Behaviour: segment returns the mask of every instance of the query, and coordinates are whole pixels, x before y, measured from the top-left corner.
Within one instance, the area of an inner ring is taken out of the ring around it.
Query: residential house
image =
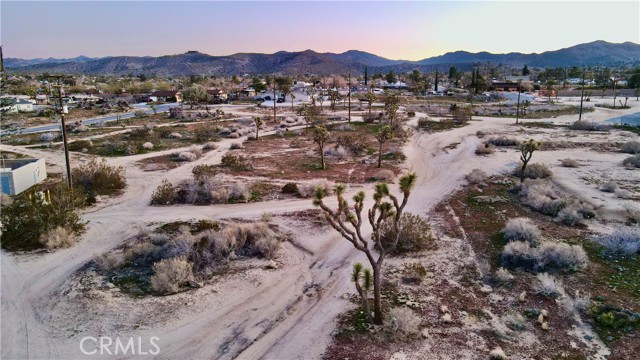
[[[506,76],[505,78],[505,82],[510,83],[516,83],[521,82],[522,84],[531,83],[532,83],[532,79],[531,81],[530,76],[526,75],[528,76]]]
[[[226,92],[220,89],[208,89],[207,92],[207,94],[211,96],[213,100],[226,100],[228,96]]]
[[[496,83],[491,83],[488,88],[493,91],[502,91],[511,92],[515,91],[517,92],[520,86],[518,83],[508,82],[494,82]]]
[[[171,102],[183,102],[183,95],[180,91],[170,90],[160,90],[153,92],[150,96],[151,101]]]
[[[37,94],[35,97],[36,105],[48,105],[49,101],[49,99],[48,95],[44,94]]]
[[[3,105],[1,109],[2,112],[5,113],[34,112],[34,105],[31,101],[20,98],[4,98],[2,102]]]

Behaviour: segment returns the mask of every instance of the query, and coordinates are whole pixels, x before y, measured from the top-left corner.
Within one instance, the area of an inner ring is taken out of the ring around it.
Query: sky
[[[409,2],[393,1],[319,2],[305,1],[285,2],[279,1],[235,2],[213,1],[70,1],[2,1],[0,5],[0,39],[5,57],[30,58],[67,58],[82,55],[93,57],[126,55],[135,56],[155,56],[176,54],[194,50],[213,55],[228,55],[240,52],[272,53],[283,50],[290,51],[312,50],[338,53],[353,49],[365,51],[391,59],[418,60],[452,51],[463,50],[472,52],[487,51],[494,53],[520,52],[527,53],[549,51],[597,40],[619,43],[629,41],[640,44],[640,1],[535,1],[419,1]]]

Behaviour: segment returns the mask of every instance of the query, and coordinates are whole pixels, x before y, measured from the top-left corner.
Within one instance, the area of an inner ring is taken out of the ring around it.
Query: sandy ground
[[[222,280],[212,288],[217,292],[210,296],[201,289],[194,293],[194,305],[178,309],[167,321],[155,326],[137,328],[133,325],[119,332],[112,332],[116,325],[105,322],[104,333],[85,332],[81,329],[68,337],[70,329],[60,329],[61,318],[70,313],[74,320],[94,324],[106,320],[65,307],[65,298],[58,296],[61,289],[69,285],[73,274],[96,255],[112,249],[137,232],[137,228],[145,223],[207,218],[256,218],[265,212],[279,214],[312,208],[310,199],[288,200],[236,205],[153,207],[148,205],[151,194],[164,178],[176,182],[190,176],[192,168],[199,164],[219,162],[232,141],[225,141],[196,161],[165,172],[144,172],[133,163],[143,158],[161,155],[157,153],[108,159],[110,163],[125,167],[128,185],[122,196],[108,200],[84,214],[83,219],[90,221],[86,235],[75,247],[50,253],[18,254],[1,253],[2,324],[1,355],[2,359],[35,358],[84,358],[78,343],[83,336],[158,336],[161,350],[160,358],[171,359],[229,358],[250,359],[318,359],[330,342],[336,316],[349,305],[344,296],[353,292],[349,279],[351,263],[364,260],[360,254],[330,229],[294,227],[298,246],[286,245],[279,261],[283,266],[271,276],[258,272],[241,281],[237,279]],[[499,151],[492,156],[480,157],[473,153],[482,140],[475,136],[476,132],[519,134],[518,138],[527,138],[529,133],[518,133],[512,119],[478,118],[465,127],[433,134],[417,132],[405,148],[407,169],[417,172],[418,179],[407,210],[424,215],[436,204],[465,183],[464,176],[476,167],[490,174],[506,172],[518,163],[515,151]],[[592,152],[579,148],[535,153],[534,160],[551,165],[558,182],[571,191],[614,213],[638,208],[638,202],[619,199],[599,191],[594,181],[584,181],[580,178],[604,176],[624,182],[640,182],[638,171],[624,170],[619,164],[625,154]],[[61,171],[62,155],[57,153],[2,145],[3,149],[46,158],[48,162],[57,165],[51,171]],[[631,110],[598,109],[588,115],[589,120],[602,121],[615,116],[639,111],[640,103],[630,99]],[[584,168],[567,169],[556,166],[557,160],[566,156],[585,162]],[[122,314],[133,313],[142,304],[130,299],[117,304],[123,304]],[[576,120],[576,115],[548,119],[559,124]],[[585,133],[571,141],[586,141],[592,135]],[[543,129],[528,129],[533,134],[545,137]],[[275,216],[285,228],[292,225]],[[75,161],[83,155],[73,155]]]

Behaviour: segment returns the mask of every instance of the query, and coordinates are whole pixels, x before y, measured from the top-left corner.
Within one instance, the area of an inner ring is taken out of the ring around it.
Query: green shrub
[[[206,165],[202,164],[204,165],[198,165],[193,168],[192,172],[196,180],[203,179],[201,178],[211,177],[215,176],[217,172],[216,167],[215,165]]]
[[[392,253],[397,254],[412,252],[436,248],[435,241],[432,235],[430,226],[423,218],[417,215],[409,213],[406,213],[401,216],[399,226],[400,232],[398,242],[396,247]],[[392,219],[387,219],[381,224],[380,233],[380,240],[384,248],[388,248],[396,240],[396,233]]]
[[[87,140],[75,140],[77,141],[69,142],[68,145],[68,150],[71,151],[81,151],[86,148],[87,149],[91,148],[93,145],[91,141]]]
[[[241,171],[252,170],[253,168],[248,157],[238,154],[227,154],[222,157],[221,166],[229,168],[235,171]]]
[[[45,245],[40,242],[42,237],[47,231],[60,227],[65,229],[70,234],[79,235],[85,231],[85,223],[81,221],[77,211],[85,202],[84,192],[79,189],[70,190],[65,184],[59,182],[50,192],[50,203],[48,196],[29,193],[25,192],[15,199],[12,204],[3,207],[0,216],[0,229],[2,233],[1,248],[9,250],[31,250],[41,248]]]
[[[152,195],[151,200],[151,205],[170,205],[175,203],[178,199],[177,188],[165,179],[157,188]]]
[[[110,166],[104,159],[100,162],[95,159],[89,161],[72,170],[72,178],[75,185],[82,186],[87,194],[92,194],[109,195],[125,188],[126,184],[126,179],[124,173],[124,169],[121,167]]]

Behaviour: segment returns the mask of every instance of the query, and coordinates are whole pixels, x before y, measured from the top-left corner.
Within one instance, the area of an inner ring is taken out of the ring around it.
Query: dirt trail
[[[349,280],[349,268],[354,261],[363,261],[360,254],[328,228],[320,232],[300,232],[297,239],[310,253],[287,246],[288,252],[297,259],[297,265],[284,269],[281,276],[271,279],[237,297],[225,298],[225,303],[214,309],[185,316],[164,327],[145,330],[127,335],[160,337],[161,358],[268,359],[315,359],[320,357],[330,340],[335,318],[348,304],[341,295],[354,292]],[[163,179],[178,181],[189,177],[194,165],[219,161],[231,142],[227,140],[198,160],[166,172],[144,172],[133,163],[138,157],[107,159],[110,163],[124,166],[127,172],[128,187],[123,195],[84,215],[90,222],[86,236],[74,247],[48,254],[14,255],[1,251],[2,271],[2,322],[1,359],[30,358],[81,358],[79,339],[74,337],[54,344],[46,326],[38,320],[35,309],[65,280],[94,256],[117,246],[135,233],[142,222],[160,222],[199,218],[259,217],[263,212],[282,213],[312,208],[310,199],[290,200],[235,205],[152,207],[148,205],[151,193]],[[408,207],[408,211],[423,214],[463,183],[464,176],[474,168],[480,168],[489,173],[497,173],[514,164],[515,154],[504,152],[487,158],[474,156],[474,151],[480,140],[474,136],[477,130],[488,131],[513,123],[513,119],[481,118],[462,128],[434,134],[417,133],[405,148],[407,167],[418,174],[417,184]],[[59,165],[63,159],[57,159],[55,153],[2,146],[8,150],[46,157]],[[102,334],[116,337],[121,334]],[[448,145],[460,143],[452,148]]]

